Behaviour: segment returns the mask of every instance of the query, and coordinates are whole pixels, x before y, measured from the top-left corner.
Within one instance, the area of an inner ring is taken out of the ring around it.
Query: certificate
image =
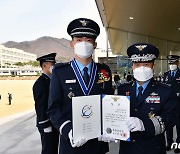
[[[108,135],[116,139],[127,141],[131,140],[130,139],[130,132],[129,132],[125,123],[130,116],[130,103],[129,96],[106,95],[92,95],[90,96],[86,96],[72,97],[72,107],[73,135],[74,141],[75,143],[81,139],[81,138],[85,138],[88,140],[95,138],[96,138],[102,134],[106,133]]]
[[[126,141],[130,141],[130,133],[128,129],[126,124],[125,124],[127,120],[130,116],[130,98],[129,96],[125,96],[107,95],[102,95],[102,121],[103,121],[102,125],[103,129],[103,133],[105,133],[113,138]]]
[[[73,136],[75,144],[76,142],[76,141],[82,138],[86,138],[88,140],[95,138],[96,138],[101,135],[101,108],[101,96],[99,95],[95,95],[91,96],[88,96],[72,97],[72,108],[73,126]]]

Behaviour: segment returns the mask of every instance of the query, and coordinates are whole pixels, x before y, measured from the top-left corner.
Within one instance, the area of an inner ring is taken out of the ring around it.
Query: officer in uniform
[[[41,154],[58,154],[58,147],[59,135],[59,131],[54,128],[46,112],[47,112],[48,104],[49,89],[51,76],[52,68],[55,63],[56,63],[55,59],[56,53],[50,53],[52,54],[45,55],[36,59],[39,61],[40,61],[40,65],[42,68],[43,73],[42,74],[36,81],[33,86],[33,92],[35,104],[35,108],[37,116],[37,123],[36,125],[40,133],[42,146],[42,150]]]
[[[180,107],[180,69],[178,67],[179,63],[179,59],[180,57],[177,55],[168,55],[167,58],[170,70],[164,73],[163,82],[169,84],[174,88],[179,101],[179,102],[177,106],[178,110],[177,115],[176,128],[177,134],[176,143],[180,143],[180,111],[179,113]],[[166,149],[168,152],[171,148],[171,144],[175,141],[173,141],[173,128],[170,129],[166,131],[167,139],[167,144]],[[175,149],[174,151],[175,153],[179,153],[180,151],[180,149]]]
[[[100,141],[99,142],[97,138],[87,141],[84,137],[75,143],[73,142],[72,129],[72,97],[80,96],[95,95],[103,93],[108,94],[112,94],[112,81],[111,72],[108,66],[104,64],[95,63],[92,59],[93,52],[96,47],[96,43],[95,41],[100,32],[100,29],[97,23],[92,20],[84,18],[79,18],[72,21],[68,26],[67,30],[68,34],[72,37],[72,42],[71,40],[70,45],[74,50],[75,54],[75,58],[70,62],[61,64],[57,64],[54,66],[50,88],[49,102],[48,113],[53,124],[60,132],[60,154],[104,154],[109,151],[108,144],[104,142]]]
[[[133,75],[136,80],[119,86],[118,93],[120,95],[130,96],[130,117],[126,123],[128,128],[130,132],[130,142],[120,141],[120,147],[119,154],[166,154],[164,130],[171,128],[175,125],[175,109],[177,101],[175,95],[171,86],[166,85],[161,83],[156,83],[153,78],[154,62],[159,54],[159,50],[155,46],[145,43],[139,43],[130,46],[127,50],[127,53],[132,62]]]

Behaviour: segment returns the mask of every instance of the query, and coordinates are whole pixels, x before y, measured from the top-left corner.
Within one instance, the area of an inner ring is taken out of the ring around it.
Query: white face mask
[[[153,76],[153,70],[151,68],[142,66],[140,67],[139,67],[133,70],[133,74],[135,79],[138,81],[146,81],[152,78]]]
[[[74,46],[74,50],[75,52],[78,56],[79,57],[83,59],[89,58],[93,53],[94,51],[94,47],[91,43],[83,41],[83,42],[76,43]]]
[[[170,70],[173,71],[177,69],[177,65],[172,64],[174,65],[169,65]]]
[[[49,69],[51,75],[52,74],[53,66],[52,65]]]

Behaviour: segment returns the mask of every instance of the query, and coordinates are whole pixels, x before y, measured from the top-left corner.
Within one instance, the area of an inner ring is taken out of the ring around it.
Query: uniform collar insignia
[[[139,51],[141,51],[148,46],[146,45],[136,45],[135,47],[139,49]]]
[[[85,20],[80,20],[80,21],[82,25],[83,26],[87,26],[87,25],[89,22]]]

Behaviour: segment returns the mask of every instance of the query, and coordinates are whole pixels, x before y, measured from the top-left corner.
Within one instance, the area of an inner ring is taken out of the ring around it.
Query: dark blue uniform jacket
[[[47,114],[48,103],[49,91],[50,80],[48,76],[43,73],[42,74],[39,78],[38,78],[33,86],[33,94],[35,102],[35,108],[37,116],[37,126],[38,128],[43,130],[43,129],[48,127],[52,125]]]
[[[140,101],[138,102],[137,103],[136,96],[136,82],[125,83],[119,87],[118,92],[119,95],[129,95],[130,97],[130,116],[133,117],[137,117],[142,120],[143,123],[145,128],[145,131],[141,132],[134,132],[130,134],[130,142],[121,141],[120,144],[120,154],[164,154],[166,153],[164,131],[169,128],[174,126],[176,118],[175,117],[175,111],[177,100],[175,94],[170,86],[164,84],[158,83],[157,83],[152,79],[151,79],[144,92]]]
[[[107,152],[108,150],[108,144],[104,142],[100,142],[96,139],[89,140],[87,143],[80,147],[72,148],[69,140],[68,135],[69,132],[72,128],[72,96],[84,96],[84,95],[79,84],[74,72],[69,62],[64,64],[56,64],[53,70],[50,88],[49,102],[49,106],[48,113],[52,122],[54,126],[58,129],[64,125],[62,129],[60,140],[60,154],[103,154]],[[104,64],[96,64],[97,66],[97,71],[95,79],[90,95],[95,95],[104,93],[107,94],[112,94],[112,85],[111,72],[108,66]],[[102,75],[102,73],[104,73],[110,77],[109,81],[99,82]],[[66,82],[72,80],[76,82],[67,83],[69,82]]]

